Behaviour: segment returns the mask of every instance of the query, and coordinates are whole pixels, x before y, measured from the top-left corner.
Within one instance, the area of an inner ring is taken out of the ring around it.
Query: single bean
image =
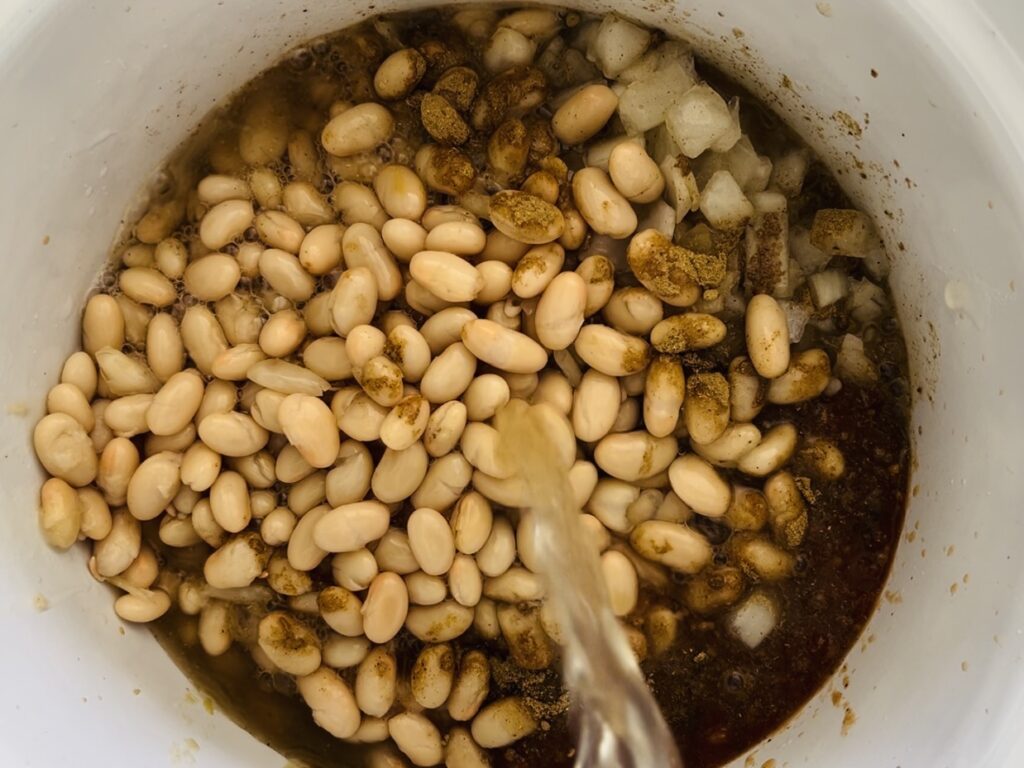
[[[273,210],[265,210],[256,216],[253,223],[259,239],[269,247],[281,250],[291,254],[297,254],[306,235],[305,230],[300,223],[286,213]]]
[[[370,487],[375,497],[388,504],[397,502],[409,498],[422,482],[427,472],[429,458],[421,441],[401,451],[386,449],[373,474]]]
[[[581,144],[599,132],[615,112],[618,105],[618,97],[612,89],[602,84],[585,85],[578,90],[558,108],[552,118],[552,128],[558,140],[568,145]]]
[[[683,408],[684,421],[691,440],[696,443],[707,444],[716,440],[723,434],[729,423],[730,415],[730,398],[728,380],[721,373],[695,373],[686,380],[686,392]]]
[[[486,749],[501,748],[532,734],[537,729],[537,721],[530,713],[521,699],[517,697],[509,697],[493,703],[482,709],[473,720],[471,727],[472,738],[482,747]]]
[[[673,462],[669,469],[669,479],[673,490],[679,498],[699,514],[709,517],[721,517],[728,510],[732,496],[732,489],[719,475],[711,465],[696,455],[687,454],[681,456]]]
[[[207,212],[200,222],[199,235],[203,245],[212,250],[218,250],[242,235],[247,228],[252,224],[254,215],[252,203],[247,200],[227,200],[216,205]]]
[[[427,231],[418,223],[408,219],[394,218],[386,221],[381,228],[381,236],[386,246],[400,262],[409,263],[414,255],[426,248]]]
[[[442,403],[459,398],[473,380],[476,369],[477,359],[466,344],[457,342],[450,345],[434,358],[424,373],[420,382],[421,393],[430,403]],[[476,323],[484,321],[474,320]],[[465,328],[462,333],[465,337]]]
[[[555,242],[531,248],[519,261],[513,273],[511,287],[516,296],[525,299],[533,298],[540,295],[548,286],[564,265],[565,255],[564,249]]]
[[[416,86],[426,72],[427,64],[422,55],[414,48],[406,48],[395,52],[386,58],[377,69],[373,79],[374,90],[381,99],[388,100],[399,100],[405,98]]]
[[[249,532],[236,535],[230,539],[207,558],[203,568],[204,579],[213,587],[223,589],[243,587],[249,586],[260,576],[270,558],[271,551],[256,532]]]
[[[630,481],[644,479],[666,470],[678,454],[679,444],[674,436],[656,437],[646,431],[638,431],[606,435],[594,448],[594,460],[597,465],[611,476]]]
[[[246,374],[249,380],[261,386],[286,394],[298,393],[316,396],[320,396],[330,388],[330,384],[325,380],[311,371],[298,365],[281,360],[271,359],[262,361],[251,366]]]
[[[336,673],[325,667],[321,667],[312,673],[296,680],[298,691],[312,711],[314,722],[333,736],[344,739],[353,735],[359,727],[361,716],[353,694],[346,683]]]
[[[820,349],[809,349],[798,354],[792,359],[788,368],[782,375],[772,381],[768,387],[767,400],[773,404],[788,405],[812,399],[824,392],[831,378],[831,364],[827,353]]]
[[[698,573],[711,561],[712,553],[711,546],[701,534],[682,525],[665,521],[651,520],[639,524],[630,534],[630,542],[634,550],[642,556],[680,572],[690,574]]]
[[[541,244],[555,241],[564,231],[564,217],[559,209],[535,196],[522,192],[511,190],[505,190],[492,196],[490,200],[489,215],[494,226],[504,234],[517,241],[530,244]]]
[[[356,675],[354,689],[357,704],[363,713],[376,717],[384,717],[394,704],[397,691],[397,662],[394,655],[386,648],[378,647],[371,650],[359,665]]]
[[[147,326],[146,345],[147,364],[160,382],[165,382],[173,375],[184,369],[185,349],[177,322],[171,315],[164,313],[157,313]]]
[[[259,425],[248,415],[232,411],[227,413],[213,413],[200,420],[198,429],[200,439],[213,450],[224,456],[235,457],[247,456],[260,450],[266,445],[269,435],[267,431]]]
[[[360,443],[353,440],[346,440],[341,445],[335,467],[327,474],[326,485],[327,502],[334,508],[363,499],[370,488],[373,468],[373,462],[368,449]]]
[[[376,284],[376,298],[387,301],[396,297],[402,289],[402,278],[394,257],[387,249],[378,230],[366,223],[353,223],[345,232],[342,239],[342,251],[344,260],[349,270],[364,268],[369,270]]]
[[[333,578],[340,586],[352,591],[362,591],[367,589],[379,571],[378,565],[372,553],[366,547],[349,552],[338,553],[332,558],[331,567]]]
[[[790,362],[790,341],[786,313],[772,296],[765,294],[758,294],[748,302],[745,319],[747,350],[754,367],[759,375],[768,379],[773,379],[783,375],[788,369]]]
[[[138,590],[137,592],[123,595],[115,601],[114,609],[118,616],[126,621],[136,623],[147,623],[155,620],[167,612],[171,604],[170,596],[162,590]]]
[[[63,413],[53,413],[43,417],[36,425],[33,432],[33,445],[37,456],[48,473],[67,482],[76,487],[87,485],[97,476],[98,464],[91,440],[82,425],[71,416]]]
[[[128,484],[126,499],[129,511],[138,519],[144,521],[155,519],[163,513],[180,488],[180,474],[181,454],[165,452],[149,457],[139,465]]]
[[[421,651],[412,668],[410,682],[412,695],[417,704],[426,709],[438,709],[447,701],[452,689],[454,678],[455,659],[451,646],[444,644],[427,646]]]
[[[320,519],[314,531],[313,540],[318,547],[328,552],[352,552],[363,548],[368,544],[381,538],[388,529],[390,518],[390,512],[386,506],[378,501],[362,501],[344,505],[331,510]]]
[[[377,284],[373,274],[366,266],[344,270],[330,295],[329,307],[332,327],[343,338],[356,326],[370,323],[376,311],[377,299]]]
[[[266,615],[259,621],[258,638],[259,647],[281,671],[300,677],[313,674],[320,668],[321,659],[320,642],[316,634],[303,623],[289,614],[278,611]]]
[[[713,465],[726,468],[733,468],[745,459],[746,455],[756,449],[762,438],[760,430],[754,425],[747,423],[734,423],[729,425],[719,438],[707,444],[693,443],[694,451],[703,458]]]
[[[577,208],[591,229],[600,234],[604,234],[616,239],[624,239],[634,233],[637,227],[637,216],[629,202],[617,191],[605,172],[597,168],[589,167],[580,170],[574,175],[572,183],[573,197]]]
[[[332,400],[331,409],[342,432],[354,439],[364,442],[379,439],[381,428],[389,410],[378,404],[362,391],[356,388],[340,389]]]
[[[370,585],[362,608],[364,632],[371,642],[380,644],[388,642],[395,637],[406,621],[409,614],[409,599],[405,583],[397,573],[383,572],[374,578]]]
[[[638,600],[639,586],[636,570],[629,559],[619,551],[607,551],[601,557],[600,565],[613,612],[616,616],[623,617],[631,613],[635,608]]]
[[[362,602],[358,597],[346,588],[339,586],[328,586],[319,592],[317,598],[317,606],[320,614],[325,623],[334,631],[346,637],[358,637],[363,635]]]
[[[609,376],[626,376],[641,371],[646,367],[649,357],[649,346],[643,339],[625,334],[603,325],[586,325],[580,330],[574,345],[576,352],[588,365]]]
[[[324,643],[322,649],[323,664],[336,669],[347,669],[359,665],[369,652],[369,641],[364,637],[349,638],[338,635],[331,635]]]
[[[416,766],[432,766],[440,763],[444,756],[441,734],[429,719],[422,715],[409,712],[405,712],[388,719],[388,730],[391,737],[402,753]]]
[[[409,609],[405,625],[412,635],[423,642],[438,643],[448,642],[460,636],[468,630],[473,620],[473,610],[460,605],[451,599],[434,606],[417,606]]]
[[[342,240],[345,230],[344,226],[337,224],[322,224],[315,227],[304,236],[298,252],[298,260],[300,265],[308,274],[316,276],[325,275],[333,270],[342,262]]]
[[[315,531],[320,521],[332,509],[326,505],[322,505],[310,510],[300,517],[288,542],[287,553],[289,563],[298,570],[308,571],[316,568],[328,553],[316,544],[314,538]]]
[[[321,140],[328,153],[341,157],[349,157],[375,148],[389,139],[394,129],[394,120],[390,112],[384,107],[376,103],[366,102],[355,106],[342,112],[331,119],[322,131]]]
[[[339,453],[340,441],[337,424],[328,406],[321,400],[310,395],[292,394],[285,398],[280,405],[277,415],[285,435],[289,441],[312,467],[327,467],[333,464]]]
[[[180,333],[185,349],[200,371],[206,375],[212,375],[212,362],[221,353],[229,347],[220,324],[213,313],[203,305],[189,306],[183,315],[180,326]]]
[[[462,328],[462,340],[468,350],[477,358],[501,370],[511,373],[533,373],[543,368],[547,361],[547,353],[541,346],[524,334],[509,329],[489,320],[476,319],[469,322]]]
[[[119,286],[125,295],[137,302],[157,307],[167,307],[174,303],[178,297],[174,286],[169,279],[157,270],[149,267],[132,267],[121,272],[119,276]]]
[[[308,181],[297,180],[290,182],[283,187],[282,200],[285,211],[298,222],[305,227],[312,227],[332,223],[335,219],[335,213],[332,208],[316,188]]]
[[[39,520],[44,538],[50,546],[63,550],[70,548],[77,540],[81,530],[83,507],[78,494],[74,488],[62,479],[54,477],[43,483],[40,493],[40,503]]]
[[[665,186],[665,179],[659,166],[647,153],[642,145],[631,141],[625,141],[615,145],[608,158],[608,169],[612,182],[621,194],[630,202],[643,204],[653,202],[661,196]]]

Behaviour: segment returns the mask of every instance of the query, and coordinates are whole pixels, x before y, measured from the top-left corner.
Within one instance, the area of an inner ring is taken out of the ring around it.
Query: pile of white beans
[[[514,397],[546,410],[552,443],[572,486],[582,531],[598,551],[611,600],[639,657],[671,651],[682,606],[701,614],[743,609],[745,595],[762,606],[773,585],[790,577],[808,524],[807,477],[823,483],[843,475],[843,455],[825,436],[802,436],[777,408],[769,429],[754,424],[765,405],[788,406],[837,391],[836,362],[826,349],[795,345],[808,319],[824,308],[806,282],[835,256],[877,259],[878,241],[869,220],[858,211],[822,211],[809,230],[790,232],[786,202],[800,194],[807,153],[760,157],[740,131],[736,107],[698,81],[661,106],[661,120],[644,126],[648,82],[692,59],[685,48],[614,16],[596,20],[547,10],[471,9],[450,19],[480,52],[481,68],[435,74],[432,92],[420,83],[439,57],[389,39],[387,21],[377,27],[394,52],[364,75],[374,94],[355,103],[312,81],[308,104],[294,113],[258,91],[242,106],[239,129],[209,151],[213,172],[148,209],[114,267],[116,282],[87,300],[79,350],[69,357],[34,432],[34,448],[49,477],[41,488],[41,526],[48,543],[62,550],[87,541],[91,575],[118,588],[114,611],[126,622],[151,622],[175,606],[198,619],[198,643],[212,656],[242,645],[264,671],[292,676],[316,723],[340,740],[392,743],[412,765],[483,766],[487,749],[505,747],[539,728],[539,714],[527,697],[491,698],[488,656],[459,646],[463,633],[505,644],[514,663],[533,671],[557,663],[558,625],[545,606],[523,486],[503,460],[491,418]],[[724,366],[688,366],[725,342],[731,326],[745,334],[745,352]],[[161,566],[174,547],[207,551],[200,573]],[[394,640],[406,632],[420,642],[409,679],[401,678]],[[689,522],[714,519],[734,532],[718,550]],[[835,301],[882,292],[847,280]],[[410,163],[384,162],[379,149],[402,144]],[[571,172],[558,147],[575,147],[586,165]],[[417,146],[419,126],[401,123],[421,111],[428,136]],[[851,376],[872,376],[861,345],[860,366],[848,365]],[[376,765],[400,759],[383,744]],[[722,232],[735,234],[729,249],[715,250]],[[335,181],[328,195],[318,185],[326,173]]]

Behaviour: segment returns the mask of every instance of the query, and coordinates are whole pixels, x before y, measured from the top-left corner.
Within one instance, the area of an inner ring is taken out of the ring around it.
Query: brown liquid
[[[909,460],[907,369],[905,351],[897,320],[891,315],[863,333],[866,347],[883,372],[880,384],[869,391],[846,384],[837,395],[786,408],[767,407],[754,422],[763,430],[781,420],[794,421],[802,437],[829,437],[846,456],[846,473],[836,482],[811,485],[817,496],[809,508],[810,526],[800,550],[798,571],[792,579],[769,588],[781,604],[782,624],[754,651],[734,640],[721,619],[686,615],[676,648],[641,665],[682,748],[687,768],[710,768],[733,758],[771,734],[806,702],[836,670],[873,612],[890,569],[903,521]],[[313,724],[309,710],[297,696],[290,678],[261,673],[239,644],[218,659],[206,656],[196,641],[196,620],[174,610],[154,626],[154,633],[179,666],[232,717],[256,737],[292,759],[319,768],[359,765],[366,748],[341,743]],[[369,23],[314,43],[286,57],[282,65],[256,81],[179,156],[202,157],[210,134],[232,140],[238,107],[252,92],[271,87],[290,94],[296,108],[309,109],[305,85],[315,78],[332,83],[341,98],[372,99],[368,78],[388,49]],[[571,766],[573,745],[566,714],[567,705],[557,668],[530,674],[513,667],[502,642],[483,642],[471,632],[455,642],[461,648],[483,647],[494,660],[490,700],[515,692],[545,703],[547,716],[535,735],[491,756],[495,766]],[[819,164],[810,173],[801,199],[791,202],[793,223],[807,223],[817,208],[848,205],[834,178]],[[795,144],[793,136],[769,110],[744,94],[744,128],[760,150]],[[407,44],[452,36],[439,13],[433,11],[393,18]],[[743,331],[734,323],[725,342],[713,350],[685,358],[688,368],[710,366],[720,369],[743,348]],[[210,549],[167,550],[150,529],[148,538],[164,559],[186,571],[197,571]],[[209,166],[170,164],[167,196],[193,184]],[[728,562],[724,546],[730,533],[724,526],[699,517],[692,523],[715,543],[719,565]],[[419,644],[403,633],[398,639],[400,674],[407,673]],[[810,326],[798,349],[817,345],[834,351],[837,337],[818,337]],[[399,143],[380,149],[381,157],[409,162],[412,154]],[[723,77],[702,67],[702,74],[724,93],[736,92]],[[443,732],[451,725],[442,709],[431,713]],[[335,181],[326,175],[317,186],[327,193]],[[409,117],[399,108],[395,116],[400,123]],[[291,171],[284,165],[277,169],[286,180]],[[837,313],[839,329],[850,320]],[[672,605],[672,595],[662,596],[660,602]],[[320,577],[329,582],[330,574],[321,567]]]

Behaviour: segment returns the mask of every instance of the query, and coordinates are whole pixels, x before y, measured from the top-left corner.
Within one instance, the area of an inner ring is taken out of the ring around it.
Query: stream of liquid
[[[541,573],[546,582],[547,596],[564,639],[562,672],[571,699],[578,736],[575,764],[578,768],[682,768],[676,744],[612,610],[596,552],[579,530],[579,511],[573,500],[566,468],[561,465],[545,426],[546,417],[562,418],[545,406],[531,406],[521,400],[512,400],[495,418],[503,452],[525,487]]]

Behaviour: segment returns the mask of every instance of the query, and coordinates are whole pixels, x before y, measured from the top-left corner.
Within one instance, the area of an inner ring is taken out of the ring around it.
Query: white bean
[[[37,456],[48,473],[65,481],[76,487],[86,486],[97,477],[98,464],[91,440],[82,425],[71,416],[61,413],[54,413],[43,417],[36,425],[33,432],[33,446]]]
[[[759,375],[769,379],[777,378],[786,372],[790,362],[789,332],[786,314],[774,298],[766,294],[758,294],[748,302],[745,319],[747,348],[750,359]]]
[[[342,239],[342,251],[344,260],[349,271],[360,268],[367,268],[373,277],[377,289],[375,298],[388,301],[396,297],[402,289],[402,277],[394,257],[387,249],[377,229],[366,223],[354,223],[345,232]]]
[[[701,534],[680,524],[657,520],[649,520],[641,523],[634,528],[630,536],[630,542],[634,550],[643,557],[683,573],[694,574],[702,570],[711,560],[713,552],[711,546]]]
[[[381,235],[385,244],[398,260],[404,263],[409,263],[413,256],[426,248],[427,231],[417,222],[400,218],[394,218],[386,221],[381,228]]]
[[[427,574],[441,576],[449,571],[455,556],[455,547],[453,533],[446,519],[436,511],[425,507],[414,511],[410,516],[407,523],[410,543],[415,558],[423,571]]]
[[[554,243],[532,247],[520,260],[516,266],[512,276],[511,287],[516,296],[525,299],[533,298],[540,295],[548,286],[564,265],[565,253],[561,245]]]
[[[824,392],[831,378],[831,364],[827,353],[820,349],[809,349],[798,354],[792,359],[788,368],[783,374],[771,382],[768,389],[767,401],[775,404],[786,405],[813,399]]]
[[[320,548],[327,552],[353,552],[380,538],[387,531],[390,520],[390,511],[385,505],[377,501],[361,501],[337,507],[321,517],[314,530],[313,541]]]
[[[553,116],[551,125],[556,137],[565,144],[572,145],[581,144],[601,130],[618,107],[618,97],[612,89],[602,84],[593,84],[582,87],[560,106]]]
[[[221,589],[248,587],[259,577],[270,558],[270,550],[257,533],[250,532],[234,536],[208,557],[203,568],[203,575],[210,586]]]
[[[595,442],[609,433],[615,420],[621,398],[618,381],[613,377],[592,368],[584,374],[574,393],[571,417],[574,431],[577,438],[585,442]]]
[[[746,455],[755,450],[762,438],[760,430],[753,424],[745,423],[735,423],[728,426],[719,438],[707,444],[693,443],[694,451],[703,458],[715,466],[730,468],[736,467],[740,462],[745,460]]]
[[[386,108],[376,103],[366,102],[355,106],[342,112],[331,119],[322,131],[321,140],[325,148],[330,154],[340,157],[347,157],[371,150],[389,139],[394,129],[394,119]]]
[[[180,488],[180,472],[181,454],[165,452],[150,457],[143,461],[133,474],[127,486],[126,502],[130,512],[139,520],[146,521],[154,519],[163,513]]]
[[[418,639],[424,642],[439,643],[451,641],[466,632],[473,623],[473,610],[460,605],[454,601],[448,600],[434,606],[417,606],[409,609],[405,624],[406,628]]]
[[[405,712],[388,719],[388,732],[401,752],[416,766],[431,766],[439,764],[443,758],[442,735],[429,719],[420,714]]]
[[[413,697],[417,704],[426,709],[436,709],[442,706],[448,698],[453,684],[455,661],[453,652],[450,646],[445,644],[427,646],[421,651],[412,668],[410,684]]]
[[[371,482],[371,488],[375,497],[388,504],[404,500],[410,497],[423,481],[427,471],[429,459],[422,442],[417,442],[402,451],[387,449],[374,471]]]
[[[607,326],[592,324],[583,327],[578,334],[574,346],[577,353],[588,365],[609,376],[626,376],[641,371],[646,367],[649,357],[649,345],[641,338],[621,333]]]
[[[366,714],[377,717],[384,717],[392,707],[397,693],[397,663],[393,654],[385,648],[379,647],[372,649],[359,665],[356,675],[354,689],[356,700],[360,710]]]
[[[227,200],[216,205],[207,212],[200,222],[199,235],[203,245],[212,250],[220,249],[243,234],[246,229],[252,224],[254,215],[252,203],[248,200]]]
[[[462,340],[468,350],[478,359],[501,370],[511,373],[533,373],[546,366],[548,354],[541,346],[524,334],[506,328],[490,320],[477,319],[466,323],[462,330]]]
[[[330,295],[329,305],[332,326],[339,336],[345,337],[354,328],[371,322],[376,311],[377,301],[377,284],[372,272],[365,266],[345,270],[340,276]]]
[[[435,295],[446,301],[455,303],[474,300],[483,287],[483,278],[477,269],[467,261],[453,253],[427,249],[416,254],[412,257],[409,267],[411,276]]]
[[[346,588],[339,586],[329,586],[320,591],[317,596],[317,608],[324,622],[334,631],[346,637],[357,637],[363,635],[362,602],[359,598]]]
[[[630,560],[619,551],[606,551],[601,557],[600,565],[613,612],[616,616],[623,617],[631,613],[635,608],[638,600],[639,586],[637,572]]]
[[[675,460],[669,468],[669,479],[673,490],[679,498],[699,514],[711,517],[721,517],[728,510],[732,495],[732,490],[728,483],[720,477],[716,470],[708,463],[696,455],[686,454]]]
[[[444,403],[455,399],[462,395],[472,381],[476,371],[477,359],[464,343],[456,342],[444,349],[428,366],[420,382],[421,393],[430,403]]]
[[[314,722],[337,738],[348,738],[358,730],[361,718],[354,696],[348,686],[336,673],[325,667],[321,667],[312,673],[296,680],[298,691],[312,711]]]
[[[631,482],[652,477],[668,468],[678,453],[678,442],[674,436],[656,438],[645,430],[607,435],[595,446],[594,457],[595,463],[606,472],[614,477]]]
[[[404,581],[397,573],[383,572],[374,578],[369,587],[368,592],[363,604],[363,625],[366,636],[371,642],[380,644],[390,641],[399,631],[407,619],[409,612],[409,600],[407,588]]]
[[[509,697],[490,704],[479,712],[472,722],[471,731],[473,738],[480,746],[486,749],[502,748],[531,734],[537,729],[537,722],[519,697]]]
[[[598,168],[588,167],[579,171],[574,175],[572,183],[573,196],[577,208],[593,231],[619,240],[628,237],[636,230],[638,221],[636,214],[629,202],[617,191],[606,173]]]

